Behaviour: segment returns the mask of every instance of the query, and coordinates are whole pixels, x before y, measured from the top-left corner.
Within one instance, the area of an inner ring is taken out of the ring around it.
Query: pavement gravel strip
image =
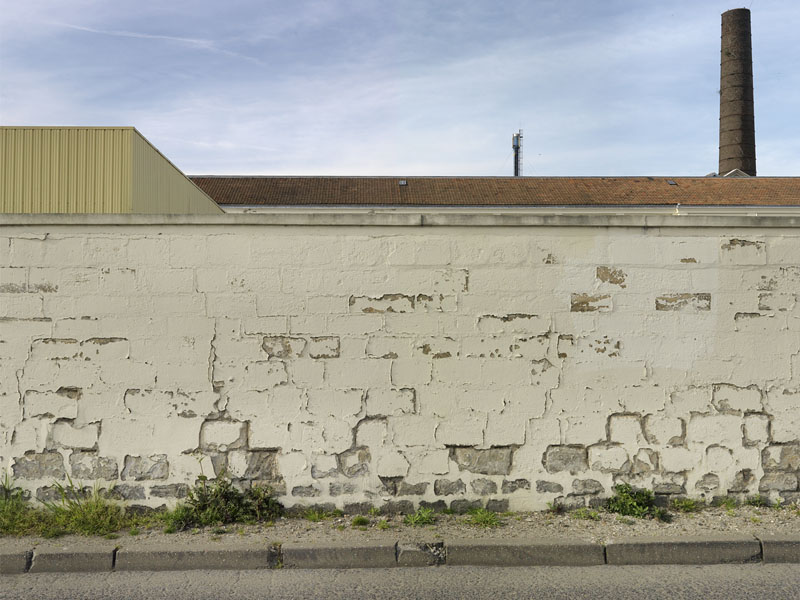
[[[236,540],[221,547],[210,547],[207,540],[199,539],[194,544],[166,539],[144,543],[129,542],[112,545],[110,541],[74,538],[66,543],[48,542],[31,548],[19,539],[0,546],[0,574],[55,572],[151,571],[204,569],[209,570],[229,570],[285,568],[298,569],[325,569],[382,568],[400,566],[423,566],[439,564],[458,566],[563,566],[676,564],[691,565],[766,562],[800,563],[800,534],[765,536],[761,539],[745,535],[718,535],[689,538],[654,538],[634,537],[609,540],[606,544],[566,540],[478,539],[411,544],[402,542],[368,541],[357,543],[269,543],[264,540],[244,542]]]

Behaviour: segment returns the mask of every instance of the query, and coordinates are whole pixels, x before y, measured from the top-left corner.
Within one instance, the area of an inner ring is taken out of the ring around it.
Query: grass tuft
[[[432,508],[419,507],[416,512],[405,516],[403,523],[412,526],[422,526],[435,524],[436,520],[436,516]]]
[[[580,520],[588,520],[597,521],[601,520],[601,516],[597,510],[593,510],[585,507],[580,507],[571,512],[570,515],[572,518]]]
[[[503,523],[495,512],[490,511],[485,508],[474,508],[469,511],[466,521],[470,524],[475,526],[487,528],[495,528],[503,525]]]
[[[357,527],[366,526],[370,524],[370,520],[368,517],[361,515],[356,515],[351,521],[351,526]]]

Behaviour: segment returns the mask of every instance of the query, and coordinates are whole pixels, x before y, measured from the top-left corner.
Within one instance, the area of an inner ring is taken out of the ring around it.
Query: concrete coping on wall
[[[132,215],[110,214],[0,214],[0,226],[11,227],[34,226],[208,226],[363,226],[408,227],[639,227],[647,228],[692,227],[800,228],[800,207],[758,207],[515,207],[509,208],[487,207],[441,207],[435,208],[381,207],[247,208],[239,207],[225,208],[230,212],[220,215]]]

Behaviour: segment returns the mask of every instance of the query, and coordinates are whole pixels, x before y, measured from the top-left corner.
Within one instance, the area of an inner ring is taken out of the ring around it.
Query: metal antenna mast
[[[522,150],[523,132],[521,128],[519,132],[512,135],[512,146],[514,153],[514,176],[517,177],[522,176],[522,167],[523,157]]]

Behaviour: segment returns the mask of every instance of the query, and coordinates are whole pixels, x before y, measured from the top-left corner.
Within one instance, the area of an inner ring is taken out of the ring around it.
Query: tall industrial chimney
[[[755,176],[756,170],[752,60],[750,14],[749,9],[741,8],[727,11],[722,14],[720,102],[719,175],[723,175],[734,169],[739,169],[748,175]]]

